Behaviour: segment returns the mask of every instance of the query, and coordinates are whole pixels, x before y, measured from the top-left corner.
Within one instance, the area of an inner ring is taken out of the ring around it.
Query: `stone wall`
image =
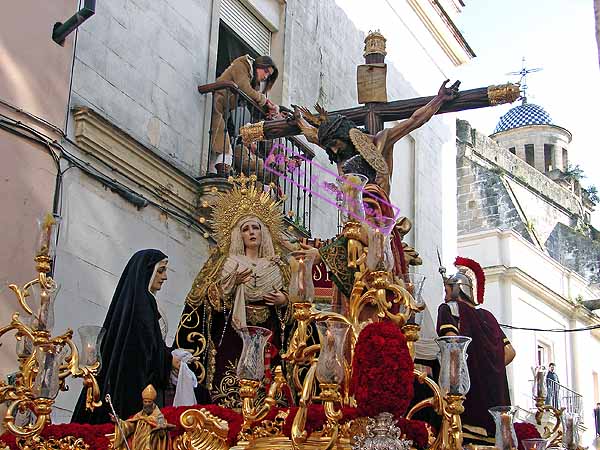
[[[592,283],[600,283],[600,243],[592,241],[584,234],[573,229],[561,223],[557,223],[545,244],[548,251],[551,256],[565,266],[581,275],[587,280]]]
[[[508,175],[534,190],[556,206],[567,210],[572,215],[581,215],[582,209],[580,201],[573,193],[549,179],[544,174],[532,167],[524,161],[511,153],[506,149],[500,146],[493,140],[476,130],[471,128],[468,122],[461,120],[457,120],[458,148],[471,148],[479,156],[485,159],[487,163],[492,164],[505,171]]]
[[[98,5],[96,14],[79,29],[72,87],[72,106],[87,106],[99,112],[145,145],[153,149],[191,174],[198,175],[200,170],[200,149],[205,130],[204,117],[204,102],[196,87],[214,80],[208,74],[209,44],[213,1],[201,0],[107,0]]]
[[[531,237],[500,174],[479,164],[459,150],[457,157],[457,199],[458,231],[459,235],[494,229],[513,230],[526,239],[532,241]]]

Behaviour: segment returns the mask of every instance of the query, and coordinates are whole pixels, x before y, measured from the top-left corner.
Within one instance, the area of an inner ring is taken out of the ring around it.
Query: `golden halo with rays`
[[[274,245],[280,244],[282,239],[283,215],[281,209],[281,201],[272,199],[269,193],[258,189],[256,185],[256,176],[252,175],[248,178],[242,173],[239,178],[230,177],[229,182],[233,184],[233,188],[228,192],[219,193],[213,207],[212,224],[216,241],[221,250],[226,253],[230,245],[232,230],[241,218],[255,216],[269,229]]]

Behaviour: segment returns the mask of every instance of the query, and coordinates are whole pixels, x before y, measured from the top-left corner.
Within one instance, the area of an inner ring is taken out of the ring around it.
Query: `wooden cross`
[[[331,112],[328,114],[342,114],[359,126],[364,126],[369,134],[375,134],[384,128],[384,123],[408,118],[419,108],[430,102],[434,97],[422,97],[388,102],[386,90],[385,38],[378,32],[372,32],[365,38],[364,64],[357,67],[357,81],[359,102],[365,105]],[[519,98],[520,94],[518,85],[509,83],[502,85],[496,85],[459,92],[458,98],[445,103],[436,114],[480,108],[513,102]],[[293,119],[288,118],[262,122],[257,124],[251,124],[241,128],[241,133],[245,142],[280,138],[301,134],[300,130]]]

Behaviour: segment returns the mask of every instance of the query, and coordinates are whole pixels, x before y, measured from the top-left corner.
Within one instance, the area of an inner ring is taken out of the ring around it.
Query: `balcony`
[[[582,401],[582,395],[550,379],[546,379],[548,393],[546,400],[546,404],[550,405],[557,409],[564,408],[567,412],[578,413],[582,419],[583,418],[582,409],[583,402]]]
[[[310,236],[311,224],[312,196],[311,190],[312,168],[310,162],[314,157],[314,153],[309,147],[296,137],[289,137],[259,142],[251,145],[245,145],[240,135],[241,126],[267,119],[264,110],[232,82],[217,82],[197,87],[200,93],[210,98],[212,111],[209,131],[209,142],[203,179],[226,178],[230,175],[237,176],[243,173],[247,176],[256,175],[257,179],[272,196],[282,201],[286,221],[304,236]]]

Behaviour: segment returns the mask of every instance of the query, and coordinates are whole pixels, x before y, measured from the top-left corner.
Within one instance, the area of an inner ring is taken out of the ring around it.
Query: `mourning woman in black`
[[[167,278],[167,256],[158,250],[147,249],[139,251],[133,255],[125,267],[114,294],[103,326],[106,332],[101,348],[101,367],[97,378],[103,405],[91,412],[85,408],[86,390],[82,391],[72,417],[72,422],[96,424],[110,422],[109,409],[104,399],[106,394],[110,393],[116,413],[124,420],[142,409],[141,391],[151,383],[159,393],[157,401],[160,407],[161,392],[169,387],[171,370],[179,368],[179,361],[171,356],[171,352],[165,343],[161,323],[167,324],[159,312],[155,295]]]

